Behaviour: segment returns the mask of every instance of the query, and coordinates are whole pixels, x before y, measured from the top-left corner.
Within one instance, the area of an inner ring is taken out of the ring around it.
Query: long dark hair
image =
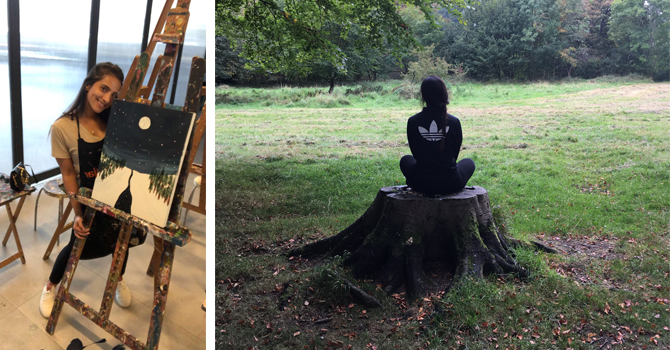
[[[108,75],[115,77],[123,84],[124,76],[122,69],[118,66],[110,62],[103,62],[95,65],[89,72],[84,80],[74,101],[59,118],[68,116],[72,119],[81,115],[84,111],[86,103],[86,98],[88,91],[92,85]],[[99,115],[105,123],[109,120],[110,107],[100,113]]]
[[[439,144],[439,150],[443,151],[447,131],[446,129],[448,125],[447,106],[449,103],[449,97],[446,85],[442,79],[433,75],[424,79],[421,84],[420,91],[422,103],[429,109],[439,112],[441,117],[441,125],[438,125],[442,130],[444,136]]]

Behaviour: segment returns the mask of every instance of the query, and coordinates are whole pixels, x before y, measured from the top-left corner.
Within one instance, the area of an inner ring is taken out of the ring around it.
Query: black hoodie
[[[410,149],[417,162],[414,173],[420,177],[424,177],[447,180],[457,177],[456,163],[462,142],[462,131],[459,119],[447,113],[448,120],[446,140],[443,133],[444,126],[441,111],[437,109],[424,108],[421,112],[409,118],[407,125],[407,136]],[[441,151],[439,145],[444,142]]]

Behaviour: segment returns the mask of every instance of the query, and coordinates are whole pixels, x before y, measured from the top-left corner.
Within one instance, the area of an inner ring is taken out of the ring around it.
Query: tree
[[[149,191],[157,196],[158,199],[162,199],[167,204],[172,194],[174,187],[175,179],[176,175],[172,173],[166,171],[165,168],[154,168],[150,174],[150,182]]]
[[[576,57],[576,52],[577,50],[573,47],[569,47],[564,49],[559,52],[559,56],[567,66],[567,73],[568,77],[571,77],[571,70],[575,67],[576,67],[578,63],[578,59]]]
[[[355,26],[361,28],[360,42],[354,43],[355,46],[384,50],[388,47],[396,58],[418,45],[411,30],[398,13],[396,4],[408,4],[417,6],[429,22],[434,23],[433,7],[444,7],[449,12],[460,17],[459,8],[465,7],[470,0],[353,0],[342,2],[331,0],[300,1],[260,0],[256,1],[236,0],[217,0],[217,34],[225,36],[235,45],[238,39],[241,46],[241,55],[248,60],[247,65],[260,67],[270,73],[296,71],[304,75],[310,72],[310,62],[327,61],[340,70],[345,70],[346,54],[332,37],[331,29],[334,25],[340,29],[338,37],[346,39],[351,29]]]
[[[435,46],[431,45],[422,50],[412,52],[417,56],[417,60],[409,63],[408,67],[408,71],[403,77],[407,84],[413,84],[421,81],[425,78],[431,75],[436,75],[447,81],[448,76],[458,72],[458,68],[448,63],[442,57],[434,57],[433,52]]]
[[[244,68],[246,60],[240,57],[239,56],[239,50],[234,50],[231,46],[230,42],[226,37],[220,36],[216,38],[215,45],[215,79],[217,83],[220,83],[236,81],[243,79],[246,72]]]
[[[526,76],[529,66],[530,50],[537,34],[533,33],[533,25],[530,11],[525,3],[521,3],[514,0],[494,0],[492,1],[484,1],[471,10],[464,11],[464,17],[467,22],[467,26],[453,45],[454,58],[446,58],[447,62],[463,63],[470,76],[481,79],[514,79]]]
[[[98,176],[103,180],[114,173],[117,169],[125,167],[126,160],[113,154],[109,150],[105,148],[105,152],[102,153],[100,162],[99,167],[99,171]]]
[[[592,78],[609,72],[611,64],[614,60],[611,54],[614,47],[614,43],[609,37],[609,27],[611,15],[611,6],[612,0],[583,0],[588,22],[588,27],[587,34],[585,38],[586,54],[587,56],[579,69],[580,75],[585,78]]]
[[[669,49],[668,36],[670,29],[670,0],[647,0],[643,1],[633,0],[615,0],[611,6],[612,16],[609,33],[610,37],[624,54],[622,63],[626,72],[634,72],[653,75],[660,71],[667,72],[668,68],[668,53]]]
[[[312,63],[309,69],[311,77],[317,77],[321,79],[329,81],[330,87],[328,93],[331,94],[334,89],[336,79],[341,79],[347,76],[355,76],[375,75],[381,57],[381,53],[379,49],[370,47],[364,45],[364,41],[365,30],[358,25],[352,25],[346,36],[342,36],[343,27],[335,23],[329,22],[325,27],[330,34],[327,38],[329,41],[335,43],[340,49],[344,57],[342,61],[335,64],[327,60],[320,60]]]
[[[558,9],[560,18],[559,31],[559,37],[561,49],[558,53],[558,55],[566,66],[567,76],[571,77],[571,70],[589,59],[585,49],[585,41],[588,34],[589,23],[582,0],[560,0],[558,4]]]

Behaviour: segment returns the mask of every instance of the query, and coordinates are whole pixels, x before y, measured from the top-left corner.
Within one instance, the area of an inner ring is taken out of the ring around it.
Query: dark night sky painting
[[[168,214],[174,195],[174,189],[189,140],[196,114],[120,100],[116,100],[112,107],[105,138],[101,160],[93,190],[92,197],[104,203],[127,212],[162,227],[166,226]]]

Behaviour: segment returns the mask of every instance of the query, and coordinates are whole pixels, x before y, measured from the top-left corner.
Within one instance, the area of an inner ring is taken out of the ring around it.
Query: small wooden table
[[[35,189],[29,186],[26,186],[23,191],[18,192],[11,189],[8,183],[0,180],[0,206],[5,206],[6,208],[9,220],[9,226],[1,244],[5,247],[12,232],[18,249],[17,253],[1,261],[0,262],[0,268],[2,268],[14,261],[20,258],[22,263],[25,264],[25,259],[19,238],[18,232],[16,226],[16,221],[19,215],[25,200]],[[20,199],[17,208],[13,214],[9,203],[17,199]],[[0,173],[0,177],[9,178],[7,175]]]

